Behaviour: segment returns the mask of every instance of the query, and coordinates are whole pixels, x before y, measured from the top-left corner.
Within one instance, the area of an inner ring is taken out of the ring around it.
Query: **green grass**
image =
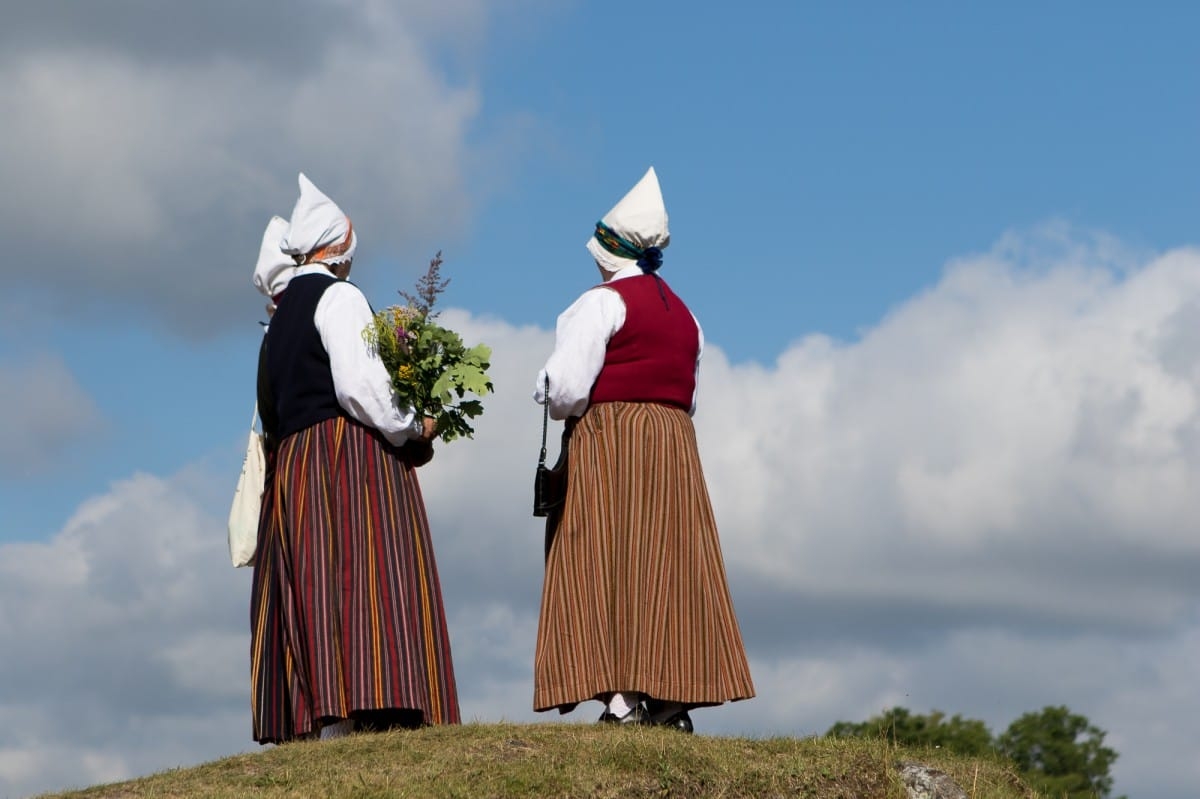
[[[755,797],[819,799],[903,799],[906,795],[894,769],[897,759],[915,760],[949,773],[972,799],[1037,799],[1005,761],[954,756],[939,750],[897,749],[884,741],[826,738],[783,738],[755,739],[688,736],[664,728],[628,728],[601,724],[479,724],[357,735],[331,741],[299,742],[129,781],[43,796],[65,799],[177,799],[208,796],[213,799],[325,797],[332,799],[535,797],[658,798],[674,797],[736,799]]]

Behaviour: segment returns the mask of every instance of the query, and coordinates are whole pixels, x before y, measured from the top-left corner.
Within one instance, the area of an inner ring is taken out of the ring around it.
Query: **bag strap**
[[[544,386],[545,390],[544,397],[544,408],[542,438],[541,447],[538,464],[540,467],[545,464],[547,452],[546,446],[548,423],[548,409],[550,400],[549,395],[549,382],[547,373],[544,378]]]

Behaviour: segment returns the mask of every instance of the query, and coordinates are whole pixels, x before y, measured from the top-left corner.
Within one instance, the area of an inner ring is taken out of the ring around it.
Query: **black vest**
[[[266,371],[278,423],[277,441],[322,421],[345,414],[336,397],[329,359],[315,324],[314,317],[318,303],[326,289],[337,281],[331,275],[309,274],[297,277],[290,281],[269,324],[266,340]]]

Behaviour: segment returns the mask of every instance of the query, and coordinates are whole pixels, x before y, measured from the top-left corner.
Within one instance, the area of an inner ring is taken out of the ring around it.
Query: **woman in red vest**
[[[604,279],[558,317],[555,349],[538,378],[536,400],[571,427],[566,504],[548,550],[535,661],[534,710],[569,712],[581,701],[596,699],[605,704],[601,722],[661,724],[692,732],[689,709],[753,697],[754,690],[727,583],[718,535],[701,467],[692,420],[703,334],[690,310],[657,273],[669,238],[667,216],[654,168],[600,221],[587,245]]]

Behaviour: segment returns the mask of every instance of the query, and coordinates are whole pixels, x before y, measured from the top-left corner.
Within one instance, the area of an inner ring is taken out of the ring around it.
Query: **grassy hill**
[[[686,735],[660,728],[624,728],[601,724],[477,724],[353,736],[324,742],[300,742],[130,781],[44,796],[65,799],[175,799],[202,797],[220,799],[314,797],[341,799],[485,797],[719,798],[904,799],[906,794],[895,769],[897,760],[914,760],[946,772],[974,799],[1036,799],[1007,763],[999,760],[963,758],[938,750],[902,750],[881,741],[815,738],[744,739]]]

